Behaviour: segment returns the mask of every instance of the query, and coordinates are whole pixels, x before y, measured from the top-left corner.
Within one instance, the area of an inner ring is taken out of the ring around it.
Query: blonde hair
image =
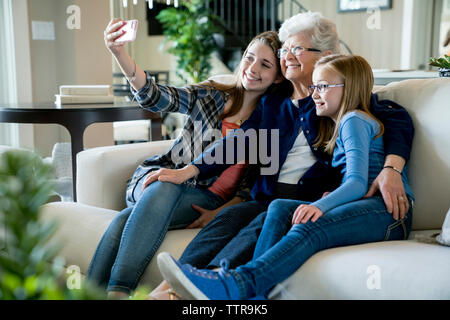
[[[316,68],[320,67],[325,68],[340,75],[344,82],[344,91],[336,120],[334,123],[329,117],[322,117],[319,126],[319,133],[315,147],[320,147],[324,146],[327,153],[332,154],[335,147],[336,141],[339,134],[339,124],[345,114],[350,111],[357,110],[366,114],[377,121],[380,127],[380,133],[374,138],[377,138],[384,133],[384,127],[381,121],[376,118],[370,111],[371,96],[374,83],[373,72],[368,62],[360,56],[352,55],[348,56],[342,55],[330,55],[322,58],[315,65]]]
[[[242,84],[240,77],[237,77],[236,83],[232,85],[220,84],[212,80],[208,80],[199,84],[202,85],[214,88],[228,93],[232,102],[231,106],[227,112],[222,113],[220,117],[222,120],[227,117],[230,117],[238,113],[241,108],[243,103],[245,90]],[[255,36],[248,45],[243,54],[238,70],[239,70],[250,47],[254,44],[258,42],[262,43],[270,48],[273,52],[275,58],[278,75],[282,76],[280,62],[277,56],[278,52],[282,45],[281,41],[279,39],[277,32],[273,31],[266,31]],[[266,92],[271,92],[283,85],[287,85],[285,80],[281,84],[273,84],[268,88]]]

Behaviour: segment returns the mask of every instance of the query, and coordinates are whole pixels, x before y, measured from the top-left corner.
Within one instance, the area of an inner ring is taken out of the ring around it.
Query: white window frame
[[[17,103],[17,86],[15,50],[14,35],[12,0],[2,0],[0,4],[0,35],[3,40],[0,44],[0,68],[2,71],[0,75],[0,102],[4,104],[7,103]],[[17,147],[19,146],[19,126],[16,124],[10,124],[0,123],[0,144],[10,145]]]
[[[411,69],[419,70],[421,66],[426,70],[430,69],[428,62],[430,57],[439,56],[439,31],[441,19],[441,15],[443,4],[443,0],[434,0],[430,1],[416,0],[403,0],[403,19],[402,42],[402,57],[401,68],[406,70]]]

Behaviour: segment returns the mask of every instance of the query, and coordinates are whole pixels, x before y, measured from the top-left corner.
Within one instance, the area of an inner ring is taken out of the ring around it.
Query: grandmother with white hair
[[[310,90],[314,68],[317,61],[324,56],[340,53],[340,46],[335,24],[317,12],[309,12],[296,15],[284,22],[279,31],[279,35],[283,45],[278,54],[283,75],[292,85],[287,95],[273,94],[265,95],[251,117],[240,127],[245,131],[251,129],[279,130],[279,145],[275,148],[269,144],[268,150],[279,150],[279,168],[275,175],[258,175],[252,191],[253,201],[242,202],[224,209],[208,224],[199,232],[186,249],[178,261],[179,265],[188,264],[194,267],[210,269],[219,267],[223,259],[227,260],[227,267],[234,268],[251,260],[259,234],[264,223],[268,206],[275,199],[291,199],[309,201],[315,201],[321,198],[325,193],[338,187],[342,179],[341,173],[331,166],[331,156],[320,148],[315,147],[320,125],[327,125],[324,121],[319,121]],[[402,107],[391,101],[380,101],[375,94],[376,102],[370,112],[383,122],[385,128],[384,141],[386,157],[385,168],[376,179],[366,197],[381,193],[387,208],[395,220],[402,220],[408,212],[410,203],[401,200],[407,199],[400,173],[409,158],[414,130],[411,119]],[[193,174],[206,177],[225,169],[228,164],[207,164],[203,159],[219,152],[233,137],[227,136],[205,152],[191,164]],[[168,274],[175,270],[163,270],[178,267],[164,255],[160,269]],[[170,287],[164,281],[150,296],[156,298]],[[355,210],[366,210],[363,198],[360,206],[354,206]],[[169,289],[171,296],[176,294]]]

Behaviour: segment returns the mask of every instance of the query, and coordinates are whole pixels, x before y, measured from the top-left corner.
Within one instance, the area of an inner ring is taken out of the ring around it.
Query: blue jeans
[[[183,264],[189,264],[199,268],[208,268],[219,267],[221,258],[227,258],[230,262],[230,266],[235,267],[243,264],[251,260],[255,245],[260,231],[263,224],[262,222],[254,229],[249,226],[249,223],[262,212],[266,210],[266,207],[257,201],[250,201],[237,204],[226,208],[220,211],[213,220],[204,227],[190,243],[183,253],[179,260]],[[235,237],[240,241],[235,241]]]
[[[199,213],[193,209],[191,205],[195,204],[207,209],[215,209],[224,203],[222,198],[206,189],[199,188],[184,184],[180,185],[156,181],[149,185],[144,191],[136,204],[121,211],[112,221],[100,242],[88,269],[87,277],[101,287],[107,287],[107,291],[121,291],[129,294],[137,285],[144,271],[162,242],[168,230],[173,229],[185,228],[199,217]]]
[[[328,211],[314,223],[310,221],[305,224],[292,225],[291,220],[295,209],[301,204],[308,204],[310,203],[294,200],[276,200],[270,204],[264,224],[254,252],[254,259],[245,265],[239,267],[233,271],[243,298],[248,298],[258,295],[267,295],[274,286],[286,279],[302,266],[304,262],[317,252],[325,249],[343,246],[347,246],[379,241],[398,240],[406,239],[411,229],[412,215],[412,205],[405,218],[397,221],[393,219],[391,214],[387,212],[385,205],[381,197],[373,197],[345,204]]]

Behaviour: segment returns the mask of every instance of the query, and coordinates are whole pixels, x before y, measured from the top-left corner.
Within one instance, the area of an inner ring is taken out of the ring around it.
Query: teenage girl
[[[137,168],[127,190],[127,207],[114,218],[101,240],[90,264],[87,277],[101,287],[105,287],[110,297],[126,297],[135,289],[145,269],[161,243],[168,229],[204,226],[222,208],[244,200],[239,192],[239,183],[244,179],[245,171],[242,165],[237,165],[222,173],[213,184],[206,184],[202,181],[190,180],[191,183],[181,184],[165,183],[163,179],[150,185],[148,179],[150,173],[161,172],[169,168],[183,168],[186,162],[190,162],[196,151],[194,147],[198,145],[205,147],[210,141],[202,141],[203,134],[208,130],[215,129],[226,133],[226,130],[237,128],[248,118],[255,108],[261,96],[270,88],[283,81],[277,56],[277,52],[281,45],[276,32],[265,32],[255,37],[245,51],[238,71],[236,84],[225,86],[210,81],[181,88],[158,85],[153,81],[148,73],[143,71],[124,50],[123,44],[114,42],[122,35],[121,29],[125,22],[115,18],[110,22],[105,33],[105,43],[129,80],[137,100],[143,108],[153,111],[178,112],[188,115],[183,131],[167,154],[150,158]],[[196,122],[202,124],[201,130],[194,130]]]

